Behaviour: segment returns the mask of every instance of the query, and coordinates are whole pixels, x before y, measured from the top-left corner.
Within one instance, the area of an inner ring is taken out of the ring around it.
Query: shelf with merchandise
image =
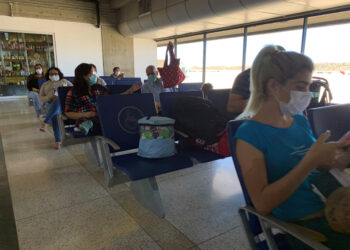
[[[55,65],[54,58],[55,58],[53,38],[52,35],[33,34],[10,32],[0,32],[0,82],[11,89],[11,91],[3,92],[4,95],[21,95],[25,93],[17,92],[17,87],[21,89],[25,85],[27,76],[34,71],[34,66],[37,64],[41,64],[44,72],[51,66]],[[14,92],[12,88],[16,89]]]

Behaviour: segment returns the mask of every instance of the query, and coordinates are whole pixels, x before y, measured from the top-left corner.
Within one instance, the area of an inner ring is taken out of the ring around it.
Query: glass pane
[[[34,65],[38,63],[42,64],[45,72],[48,68],[55,65],[55,61],[53,39],[52,35],[36,34],[29,34],[10,32],[0,32],[0,96],[13,95],[26,95],[27,90],[26,87],[26,78],[30,73],[34,73]]]
[[[27,51],[28,55],[28,61],[31,73],[34,73],[34,68],[35,64],[42,64],[43,68],[43,71],[46,72],[49,67],[49,55],[48,57],[50,48],[48,44],[47,37],[46,35],[36,34],[25,34],[25,38]]]
[[[174,43],[174,40],[172,39],[170,40],[166,40],[158,42],[157,43],[157,67],[163,67],[165,58],[165,56],[167,45],[169,42],[170,41]]]
[[[349,95],[343,93],[350,93],[350,51],[349,47],[350,41],[350,23],[342,24],[308,28],[305,52],[315,63],[315,68],[314,75],[328,79],[333,96],[333,103],[349,103]],[[312,17],[309,21],[313,22]]]
[[[202,82],[203,62],[203,40],[196,42],[185,43],[181,43],[181,40],[178,40],[177,51],[177,56],[180,60],[180,66],[186,77],[184,83],[198,82]]]
[[[25,44],[21,33],[1,32],[0,34],[1,52],[1,83],[4,85],[20,85],[25,86],[25,78],[27,74],[27,68],[25,52]]]
[[[265,46],[271,44],[280,45],[284,47],[287,51],[293,51],[300,52],[301,48],[302,33],[302,29],[303,19],[291,20],[293,21],[282,22],[264,25],[248,28],[247,47],[246,68],[250,68],[254,60],[259,51]]]
[[[207,41],[206,62],[206,74],[205,81],[209,83],[213,84],[214,88],[218,89],[227,88],[231,88],[234,80],[239,73],[241,72],[242,68],[243,42],[243,36],[238,37],[228,38],[223,39],[211,40]]]

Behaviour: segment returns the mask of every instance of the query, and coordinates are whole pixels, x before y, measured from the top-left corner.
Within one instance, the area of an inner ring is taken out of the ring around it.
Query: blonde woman
[[[250,117],[251,119],[242,124],[235,135],[236,141],[236,152],[241,168],[246,187],[256,209],[261,213],[265,215],[272,213],[276,217],[282,220],[294,222],[324,234],[329,240],[325,243],[332,249],[350,249],[350,236],[332,231],[323,213],[324,204],[318,196],[311,190],[310,179],[311,175],[319,173],[317,169],[330,168],[336,161],[334,156],[345,152],[343,148],[350,145],[350,141],[339,143],[326,143],[329,133],[324,134],[316,141],[312,134],[308,121],[301,113],[309,104],[311,97],[309,90],[313,68],[313,62],[307,57],[298,53],[281,51],[275,46],[268,46],[261,50],[255,59],[251,72],[250,87],[251,95],[246,108],[240,117]],[[290,239],[293,248],[304,248],[295,240]]]

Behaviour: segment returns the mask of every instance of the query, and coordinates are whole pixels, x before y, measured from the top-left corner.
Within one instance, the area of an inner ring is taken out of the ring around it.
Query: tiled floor
[[[236,211],[244,202],[231,159],[226,159],[199,165],[173,173],[167,174],[157,177],[166,216],[163,220],[142,207],[134,198],[126,183],[109,188],[105,186],[102,169],[89,162],[85,155],[85,145],[68,146],[58,151],[53,149],[53,137],[51,133],[43,133],[39,131],[40,120],[35,117],[33,107],[29,107],[25,99],[18,100],[0,100],[0,132],[2,136],[20,247],[22,249],[179,249],[249,249]]]

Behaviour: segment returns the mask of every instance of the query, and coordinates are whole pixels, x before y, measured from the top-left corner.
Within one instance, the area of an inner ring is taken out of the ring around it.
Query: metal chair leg
[[[100,142],[101,146],[102,159],[104,168],[104,174],[106,183],[108,187],[112,187],[113,185],[114,172],[113,169],[113,163],[110,156],[109,146],[105,143],[104,142]]]
[[[142,180],[132,181],[130,184],[130,188],[134,195],[137,200],[147,209],[151,211],[158,216],[164,219],[165,215],[160,195],[158,186],[155,177],[149,177],[151,178],[140,179]]]

